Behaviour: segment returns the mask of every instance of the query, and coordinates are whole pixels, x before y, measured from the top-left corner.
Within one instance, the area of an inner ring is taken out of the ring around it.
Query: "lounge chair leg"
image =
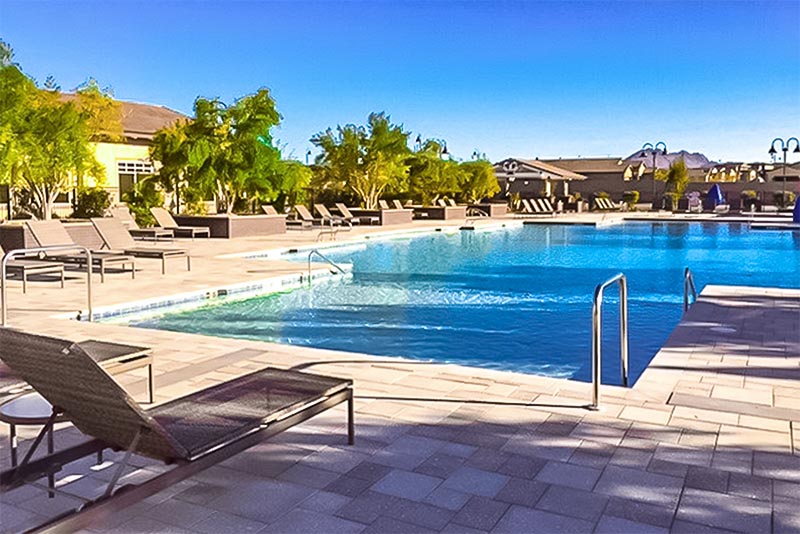
[[[17,467],[18,458],[17,456],[18,440],[16,432],[16,424],[10,424],[9,437],[10,446],[11,452],[11,467]]]
[[[55,493],[53,490],[55,487],[55,474],[51,471],[48,475],[48,498],[55,498]],[[53,426],[51,425],[48,432],[47,437],[47,445],[48,455],[53,454],[54,450],[54,445]]]
[[[60,278],[61,288],[63,289],[65,286],[65,272],[62,267],[62,269],[60,273]]]
[[[27,293],[27,275],[23,270],[23,276],[22,274],[23,282],[23,294]]]
[[[131,456],[133,454],[140,439],[142,432],[140,428],[136,433],[129,447],[127,448],[126,453],[121,462],[120,462],[105,491],[103,497],[106,498],[112,495],[114,487],[121,476],[125,468],[128,464]]]
[[[104,283],[105,271],[105,262],[101,261],[100,264],[100,270],[101,280],[101,284]]]
[[[161,259],[162,263],[162,275],[166,274],[166,257],[164,256],[163,255]]]
[[[354,399],[353,390],[351,386],[348,390],[348,445],[354,445],[355,432],[354,421]]]
[[[132,279],[135,279],[135,262],[132,262],[131,265],[131,269]]]
[[[191,258],[188,254],[187,257],[187,271],[191,271]]]
[[[152,362],[148,367],[148,389],[149,403],[152,404],[154,403],[154,380],[153,367]]]

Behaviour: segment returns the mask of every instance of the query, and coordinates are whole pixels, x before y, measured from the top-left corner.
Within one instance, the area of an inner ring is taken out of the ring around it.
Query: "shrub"
[[[784,208],[789,207],[794,205],[795,198],[795,194],[789,190],[784,192],[775,192],[773,196],[774,204],[779,207]]]
[[[610,196],[607,192],[603,191],[599,191],[601,192],[597,192],[595,196],[598,198],[610,198]]]
[[[743,190],[739,196],[743,199],[748,199],[752,200],[757,198],[757,194],[756,191],[752,190]]]
[[[636,190],[630,191],[624,191],[622,196],[622,200],[627,204],[629,209],[633,210],[638,202],[640,198],[640,192]]]
[[[111,196],[107,191],[100,187],[84,188],[78,192],[75,207],[72,216],[74,218],[83,218],[104,217],[106,210],[111,206]]]
[[[123,201],[126,202],[138,225],[145,227],[153,226],[155,221],[150,211],[150,207],[162,206],[164,202],[163,195],[158,189],[155,183],[151,181],[143,181],[137,183],[131,191],[123,195]]]

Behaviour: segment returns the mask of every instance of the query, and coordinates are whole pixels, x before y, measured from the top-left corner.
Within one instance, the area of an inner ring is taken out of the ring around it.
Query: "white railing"
[[[602,344],[602,305],[604,289],[615,282],[619,284],[620,320],[620,359],[622,386],[628,387],[628,317],[627,294],[627,284],[625,274],[619,273],[596,287],[594,294],[592,309],[592,402],[589,408],[596,411],[599,407],[600,399],[600,390],[602,370],[601,362]]]

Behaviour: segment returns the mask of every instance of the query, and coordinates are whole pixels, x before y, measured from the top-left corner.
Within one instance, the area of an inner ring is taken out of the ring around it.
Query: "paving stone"
[[[278,479],[284,481],[306,486],[317,489],[321,489],[325,487],[335,480],[339,478],[340,474],[316,468],[297,463],[279,475]]]
[[[681,520],[675,520],[670,531],[673,534],[730,534],[735,531],[724,529],[720,529],[712,527],[706,525],[702,525]]]
[[[335,512],[351,501],[351,498],[335,493],[324,491],[317,491],[299,504],[300,508],[326,513],[331,513]]]
[[[685,464],[681,464],[653,458],[647,468],[649,472],[683,478],[687,475],[689,466]]]
[[[350,501],[335,512],[336,516],[366,524],[371,524],[387,512],[389,508],[397,502],[398,498],[384,494],[368,491]]]
[[[773,531],[777,533],[792,532],[800,532],[800,509],[798,509],[796,501],[779,497],[777,497],[773,505]]]
[[[207,506],[215,510],[233,514],[254,520],[269,523],[307,498],[313,493],[313,489],[295,485],[290,483],[262,480],[256,483],[249,483],[231,488],[228,492],[210,502]],[[270,499],[264,499],[267,494]]]
[[[361,462],[358,466],[347,472],[347,476],[364,480],[374,483],[386,476],[392,469],[391,467],[370,462]]]
[[[486,531],[481,530],[450,522],[444,529],[440,530],[442,534],[486,534]]]
[[[670,508],[676,505],[680,496],[683,485],[683,480],[679,478],[609,465],[604,471],[596,485],[593,491],[611,496],[635,500]]]
[[[146,514],[150,518],[168,524],[180,527],[187,527],[211,515],[215,511],[205,507],[176,499],[170,499],[150,508]]]
[[[461,467],[443,482],[443,487],[451,489],[465,493],[487,497],[495,497],[510,479],[508,476],[481,470],[470,467]]]
[[[771,507],[769,503],[752,499],[694,489],[686,489],[681,498],[676,517],[677,519],[719,528],[734,530],[738,532],[768,532],[771,528]]]
[[[430,456],[424,462],[414,469],[415,472],[437,477],[442,478],[446,478],[462,466],[465,460],[464,458],[437,453]]]
[[[728,493],[754,499],[769,501],[772,499],[773,491],[772,480],[761,477],[731,473]]]
[[[342,495],[348,497],[357,497],[373,485],[373,482],[359,478],[347,476],[342,476],[332,482],[324,488],[325,491]]]
[[[726,493],[728,490],[728,483],[730,475],[728,472],[715,469],[697,466],[689,466],[685,480],[685,487],[699,489],[721,493]]]
[[[546,483],[538,481],[512,477],[499,493],[498,493],[494,499],[512,504],[517,504],[529,507],[534,507],[549,486]]]
[[[800,457],[784,454],[770,453],[755,451],[753,458],[753,475],[793,482],[800,482]]]
[[[633,468],[646,469],[653,457],[653,452],[649,450],[642,450],[626,447],[619,447],[614,453],[609,462],[611,464],[620,466]]]
[[[453,518],[451,522],[458,524],[487,531],[491,530],[510,506],[507,504],[484,497],[478,496],[473,496],[469,500]]]
[[[381,517],[362,531],[366,534],[434,534],[438,531],[387,517]]]
[[[572,487],[578,489],[591,490],[594,486],[600,476],[601,471],[593,468],[559,462],[552,461],[547,463],[537,475],[536,480],[548,483]]]
[[[478,448],[466,461],[467,466],[490,471],[497,471],[512,455],[495,450],[483,448]]]
[[[541,433],[562,436],[567,436],[573,432],[581,421],[581,419],[577,418],[567,417],[553,414],[546,420],[538,425],[536,429],[536,433]]]
[[[394,504],[393,503],[383,515],[420,526],[436,530],[441,530],[455,515],[454,511],[449,510],[429,504],[402,499],[398,499]]]
[[[595,534],[666,534],[670,531],[665,528],[658,527],[648,524],[636,522],[625,519],[612,516],[604,515],[597,524],[595,530]]]
[[[603,512],[609,499],[603,495],[563,486],[551,485],[538,502],[535,507],[539,509],[588,521],[596,522]]]
[[[382,479],[373,485],[371,489],[377,492],[417,501],[422,501],[438,486],[442,483],[442,479],[421,474],[396,469],[389,473]]]
[[[471,496],[468,494],[440,486],[425,498],[425,502],[441,508],[444,508],[453,511],[459,511]]]
[[[510,476],[522,478],[533,479],[548,461],[542,459],[515,455],[510,455],[506,461],[496,470],[498,473]]]
[[[675,514],[676,508],[667,508],[629,499],[625,499],[616,497],[611,497],[603,514],[622,518],[637,522],[641,522],[665,528],[669,528]]]
[[[270,524],[268,529],[269,531],[289,534],[305,534],[311,532],[322,532],[331,534],[342,533],[358,533],[364,530],[365,526],[362,524],[331,515],[313,511],[294,509],[275,522]]]
[[[267,524],[260,522],[247,519],[231,514],[220,512],[213,512],[211,515],[200,521],[191,525],[191,530],[205,534],[241,534],[254,533],[262,530]]]
[[[448,442],[437,452],[466,459],[473,455],[478,449],[477,447],[459,443]]]
[[[544,533],[561,533],[570,534],[591,533],[594,528],[594,523],[587,521],[515,505],[510,508],[500,520],[492,531],[493,534],[517,534],[525,532],[530,532],[532,528]]]
[[[800,500],[800,484],[781,481],[773,481],[773,491],[775,497],[782,497],[796,500]]]

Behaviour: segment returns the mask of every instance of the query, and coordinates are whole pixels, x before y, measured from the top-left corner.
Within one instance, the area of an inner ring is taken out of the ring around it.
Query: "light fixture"
[[[774,145],[772,145],[769,150],[768,152],[770,155],[774,155],[778,153],[777,152],[775,149]]]

